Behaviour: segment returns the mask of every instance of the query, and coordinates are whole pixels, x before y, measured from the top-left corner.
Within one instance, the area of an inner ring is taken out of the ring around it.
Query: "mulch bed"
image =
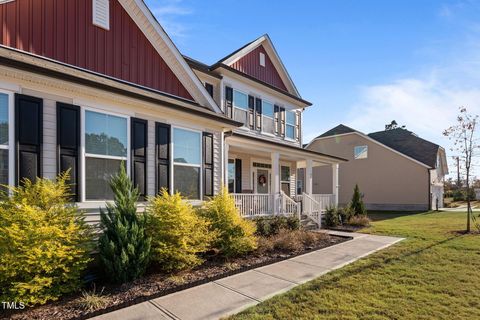
[[[89,312],[84,310],[79,303],[81,296],[81,292],[51,303],[11,314],[1,315],[1,319],[57,319],[61,320],[72,319],[85,319],[96,316],[169,294],[255,268],[273,263],[350,240],[351,238],[332,236],[321,233],[314,233],[317,235],[315,244],[293,252],[275,251],[264,253],[255,252],[247,256],[227,260],[216,257],[211,257],[202,265],[192,270],[167,274],[151,268],[145,276],[130,283],[119,285],[104,284],[97,282],[95,291],[99,294],[103,288],[103,295],[108,296],[109,302],[106,308]]]

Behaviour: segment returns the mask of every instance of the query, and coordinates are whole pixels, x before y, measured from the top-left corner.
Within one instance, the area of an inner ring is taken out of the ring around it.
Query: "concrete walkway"
[[[330,231],[321,231],[332,234],[354,236],[353,240],[336,245],[273,264],[255,269],[155,299],[94,318],[98,320],[109,320],[120,319],[124,320],[157,319],[215,319],[236,313],[280,293],[284,292],[298,285],[311,280],[331,271],[342,267],[374,252],[390,246],[404,239],[392,237]]]

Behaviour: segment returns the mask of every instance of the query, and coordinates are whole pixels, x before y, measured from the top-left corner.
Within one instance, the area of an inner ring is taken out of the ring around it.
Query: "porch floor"
[[[149,301],[94,318],[98,320],[132,319],[216,319],[233,314],[265,300],[275,295],[286,291],[300,284],[342,267],[372,253],[390,246],[404,239],[401,238],[371,235],[356,233],[345,233],[321,230],[332,234],[353,236],[353,240],[299,256],[270,265],[248,271]]]

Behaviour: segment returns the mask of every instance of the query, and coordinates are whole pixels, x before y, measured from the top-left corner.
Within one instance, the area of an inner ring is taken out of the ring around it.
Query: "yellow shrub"
[[[85,223],[81,214],[76,207],[68,204],[69,186],[65,183],[69,176],[65,174],[59,176],[56,181],[45,179],[39,179],[34,183],[26,180],[23,187],[11,188],[11,198],[4,197],[0,204],[0,300],[23,302],[28,305],[39,304],[58,299],[61,295],[78,289],[81,272],[85,269],[89,260],[88,256],[91,242],[91,230]]]
[[[169,195],[166,190],[162,190],[160,194],[155,197],[149,199],[149,203],[147,209],[148,214],[147,233],[152,239],[152,244],[151,259],[159,263],[164,270],[174,270],[191,268],[204,262],[197,254],[207,251],[210,247],[211,242],[215,239],[215,234],[209,231],[209,223],[204,219],[197,215],[192,205],[182,199],[180,194]]]
[[[257,238],[255,237],[256,227],[254,222],[241,217],[238,210],[235,205],[234,199],[229,195],[227,189],[222,189],[220,193],[207,202],[205,204],[201,211],[202,215],[211,223],[212,230],[218,233],[218,237],[214,244],[215,248],[219,249],[222,254],[228,257],[242,255],[257,249]]]

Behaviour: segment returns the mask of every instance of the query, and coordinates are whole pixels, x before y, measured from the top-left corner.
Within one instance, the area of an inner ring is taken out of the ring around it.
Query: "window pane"
[[[286,128],[286,136],[291,139],[294,139],[295,137],[294,130],[295,132],[295,127],[290,125],[287,125]]]
[[[281,181],[290,181],[290,167],[286,166],[281,166]]]
[[[89,111],[85,111],[85,134],[86,152],[92,154],[127,157],[127,119],[120,117]]]
[[[235,107],[240,108],[247,110],[248,108],[248,98],[246,94],[234,90],[233,103]]]
[[[113,200],[113,193],[109,185],[112,176],[118,173],[120,166],[123,161],[119,160],[103,159],[86,157],[85,160],[86,164],[85,181],[86,200]]]
[[[273,104],[270,103],[266,101],[263,101],[262,106],[262,111],[263,115],[273,118],[274,116],[274,108]]]
[[[174,161],[180,163],[196,164],[199,165],[201,164],[201,150],[200,133],[176,128],[174,130]]]
[[[229,193],[234,193],[235,191],[235,175],[236,171],[235,167],[235,163],[233,160],[229,160],[228,167],[228,189]]]
[[[354,151],[354,158],[357,159],[363,159],[367,158],[368,154],[368,147],[366,146],[355,146]]]
[[[270,133],[270,134],[274,134],[274,121],[272,118],[264,117],[263,120],[262,128],[263,132]]]
[[[234,109],[234,120],[243,123],[245,126],[247,123],[247,111],[245,111],[241,109]]]
[[[8,163],[9,162],[8,155],[8,150],[2,149],[0,149],[0,185],[9,185],[8,184]],[[6,191],[8,189],[1,186],[0,186],[0,190],[2,191]]]
[[[295,125],[295,113],[290,111],[286,111],[286,120],[287,124],[294,125]]]
[[[178,165],[174,165],[174,188],[175,192],[179,192],[185,197],[189,199],[199,199],[200,190],[200,168],[196,167],[190,167]]]
[[[8,110],[8,95],[6,94],[1,94],[0,92],[0,144],[8,144],[8,117],[9,119]]]

